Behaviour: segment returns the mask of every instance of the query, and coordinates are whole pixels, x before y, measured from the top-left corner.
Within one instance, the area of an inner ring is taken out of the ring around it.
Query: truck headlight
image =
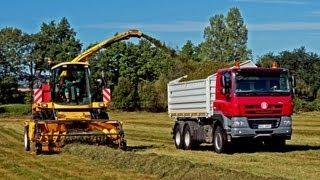
[[[289,117],[285,117],[281,119],[283,127],[284,126],[291,126],[292,124],[292,119]]]
[[[231,127],[235,128],[238,127],[247,127],[247,119],[245,118],[232,118],[231,121]]]

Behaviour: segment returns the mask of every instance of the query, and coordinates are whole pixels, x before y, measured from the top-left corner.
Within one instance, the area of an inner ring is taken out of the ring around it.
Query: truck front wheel
[[[181,149],[183,148],[182,141],[182,135],[180,126],[178,123],[174,129],[174,133],[173,131],[174,137],[173,136],[175,144],[175,145],[177,149]]]
[[[215,129],[213,138],[214,136],[213,144],[215,152],[220,153],[225,152],[227,149],[228,144],[227,139],[227,137],[225,133],[221,127],[221,126],[218,125]]]

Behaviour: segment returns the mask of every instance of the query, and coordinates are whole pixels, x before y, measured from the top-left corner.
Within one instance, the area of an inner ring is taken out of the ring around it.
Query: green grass
[[[22,115],[29,115],[31,112],[31,105],[29,104],[7,104],[5,105],[0,105],[0,117],[18,117]]]
[[[3,178],[19,179],[23,178],[34,179],[70,178],[75,179],[94,179],[98,177],[102,179],[157,179],[161,178],[168,179],[318,179],[320,175],[320,112],[301,113],[294,116],[294,128],[292,140],[288,141],[288,146],[281,152],[273,152],[263,147],[239,147],[230,154],[217,154],[212,151],[210,146],[205,146],[193,151],[185,151],[175,149],[171,135],[171,128],[173,121],[169,119],[166,113],[126,112],[118,112],[114,111],[110,113],[112,119],[123,121],[129,148],[126,152],[101,146],[73,144],[66,145],[61,154],[33,156],[23,151],[22,134],[23,119],[5,118],[0,119],[0,174],[4,174]]]

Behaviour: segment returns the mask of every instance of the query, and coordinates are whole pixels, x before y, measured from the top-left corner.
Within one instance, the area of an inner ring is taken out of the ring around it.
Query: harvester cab
[[[70,104],[68,105],[77,104],[75,105],[90,104],[91,102],[91,97],[90,76],[89,71],[88,64],[84,63],[62,63],[52,68],[52,79],[51,81],[53,86],[53,90],[52,97],[53,101],[62,104]]]

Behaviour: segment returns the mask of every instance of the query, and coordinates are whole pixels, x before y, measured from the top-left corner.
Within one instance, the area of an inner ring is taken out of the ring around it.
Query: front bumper
[[[264,138],[281,137],[285,139],[291,139],[292,129],[292,121],[291,117],[284,116],[280,118],[262,118],[248,119],[244,117],[235,117],[231,118],[230,121],[231,123],[228,129],[227,128],[228,139],[231,140],[231,138]],[[271,128],[258,128],[257,126],[253,127],[251,123],[251,125],[249,125],[249,121],[251,121],[262,122],[268,124],[269,121],[275,121],[275,120],[279,123],[275,125],[274,126],[273,124]],[[237,120],[240,118],[245,123],[242,123],[240,127],[235,127],[231,125],[233,120]],[[283,122],[290,122],[290,124],[286,124]]]

